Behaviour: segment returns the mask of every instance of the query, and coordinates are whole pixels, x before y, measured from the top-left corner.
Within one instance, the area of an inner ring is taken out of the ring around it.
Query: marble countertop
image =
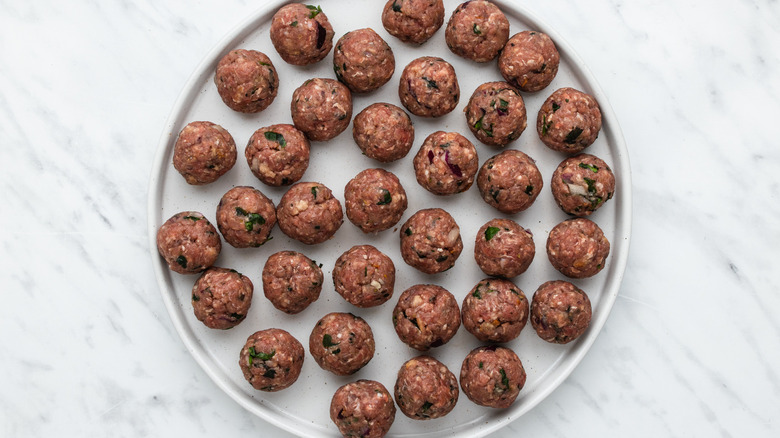
[[[258,2],[227,0],[218,2],[162,1],[107,2],[44,0],[0,3],[0,163],[0,192],[5,206],[0,216],[3,298],[0,308],[0,435],[7,437],[48,436],[195,436],[258,433],[262,436],[291,436],[244,410],[213,383],[182,346],[161,299],[148,247],[146,206],[149,174],[163,125],[184,81],[217,42],[256,8]],[[780,156],[772,126],[780,119],[780,7],[775,0],[732,2],[594,0],[585,2],[527,0],[526,6],[560,33],[586,62],[610,99],[629,147],[633,176],[634,222],[629,260],[621,290],[608,321],[588,354],[566,381],[534,409],[492,436],[500,438],[515,436],[780,436],[780,318],[771,310],[780,308],[776,255],[780,239]],[[448,12],[457,2],[446,0]]]

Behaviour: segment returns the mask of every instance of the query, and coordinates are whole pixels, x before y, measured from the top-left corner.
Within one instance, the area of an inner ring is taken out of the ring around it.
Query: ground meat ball
[[[406,193],[399,180],[394,174],[383,169],[376,168],[363,170],[345,186],[345,208],[348,219],[366,233],[383,231],[397,224],[405,211],[408,203]]]
[[[504,47],[498,62],[499,69],[505,80],[521,90],[527,92],[539,91],[549,85],[557,74],[560,56],[552,40],[546,34],[536,31],[523,31],[512,36]]]
[[[598,103],[592,96],[572,88],[561,88],[552,93],[543,104],[539,111],[537,121],[537,131],[542,142],[550,148],[559,152],[572,153],[580,152],[590,145],[596,140],[602,124],[602,118]]]
[[[253,296],[253,284],[250,279],[234,270],[216,267],[211,267],[204,272],[195,283],[192,290],[192,304],[196,318],[210,328],[215,329],[229,329],[236,326],[246,318]]]
[[[397,106],[387,103],[376,103],[364,108],[353,120],[353,136],[354,140],[363,153],[370,158],[383,162],[391,162],[406,156],[412,147],[414,140],[414,129],[412,121],[408,114]]]
[[[402,225],[400,233],[401,241],[401,255],[406,263],[422,272],[430,274],[439,273],[451,268],[455,263],[463,248],[459,227],[451,215],[442,209],[437,208],[419,210]]]
[[[479,166],[479,161],[476,149],[472,143],[459,133],[451,132],[436,131],[426,138],[413,160],[416,178],[419,184],[427,190],[437,195],[449,195],[463,192],[469,189],[473,183]]]
[[[185,126],[180,133],[174,146],[173,161],[174,168],[182,175],[188,184],[195,185],[208,184],[215,181],[232,168],[236,161],[237,155],[235,142],[231,135],[222,126],[206,121],[195,121]]]
[[[554,198],[562,210],[569,214],[582,217],[587,216],[602,206],[605,202],[613,197],[615,186],[615,178],[609,166],[600,158],[587,154],[581,154],[564,160],[554,171],[551,182],[551,187]]]
[[[344,437],[382,438],[388,432],[394,421],[396,410],[391,394],[382,384],[376,381],[363,379],[343,385],[337,390],[332,398],[330,406],[330,417]]]
[[[278,124],[261,128],[254,132],[249,141],[245,150],[245,156],[250,169],[257,178],[264,183],[271,186],[278,186],[289,185],[301,179],[309,164],[310,148],[310,143],[303,133],[292,125],[286,124]]]
[[[262,111],[272,103],[278,93],[279,79],[271,60],[264,54],[259,51],[238,49],[230,52],[221,59],[217,67],[214,80],[219,94],[224,103],[233,110],[244,113],[256,113]]]
[[[255,389],[270,392],[280,391],[292,385],[299,377],[304,359],[304,349],[300,342],[286,331],[281,329],[272,328],[256,332],[249,336],[240,353],[239,364],[245,378]]]
[[[470,130],[483,143],[496,146],[504,146],[518,138],[527,127],[527,118],[524,100],[518,91],[508,83],[499,81],[482,84],[473,93],[465,109],[466,120]]]
[[[338,80],[345,84],[352,92],[360,93],[372,91],[377,89],[389,81],[395,70],[395,60],[392,49],[373,29],[365,28],[349,32],[340,38],[337,42],[333,60],[334,70]]]
[[[566,344],[578,338],[588,328],[592,315],[591,303],[586,293],[569,282],[559,280],[546,282],[539,287],[533,297],[531,308],[531,324],[539,336],[544,340],[551,343]]]
[[[343,376],[353,374],[366,365],[373,357],[375,350],[375,344],[371,328],[365,320],[350,313],[340,313],[334,312],[325,316],[317,322],[309,338],[309,351],[321,368],[334,374]]]
[[[506,17],[497,6],[490,2],[481,0],[473,0],[462,3],[453,11],[445,31],[445,40],[451,51],[457,55],[478,62],[487,62],[493,60],[503,48],[509,37],[509,23]]]
[[[448,414],[455,406],[459,396],[458,383],[454,374],[442,363],[432,357],[423,355],[411,359],[403,364],[398,373],[394,389],[395,401],[402,412],[408,417],[418,420],[425,420],[439,418]]]
[[[260,191],[248,186],[239,186],[231,189],[223,195],[218,205],[216,214],[218,227],[225,240],[234,247],[239,248],[258,247],[271,239],[270,233],[276,223],[276,214],[275,207],[272,201]]]
[[[323,274],[321,268],[313,261],[304,255],[294,251],[280,251],[270,256],[265,263],[262,273],[262,283],[265,296],[277,309],[289,314],[296,314],[302,311],[319,298],[323,283]]]
[[[384,7],[382,15],[382,23],[387,32],[404,42],[415,44],[421,44],[428,40],[443,24],[445,13],[443,0],[389,0]]]
[[[201,272],[214,264],[221,250],[221,241],[214,226],[199,212],[185,211],[176,214],[166,221],[158,230],[156,240],[158,251],[165,260],[171,270],[181,274],[192,274]]]
[[[358,307],[371,307],[379,305],[389,300],[394,291],[395,267],[391,259],[372,245],[357,245],[345,252],[337,259],[332,273],[335,289],[346,301]]]
[[[435,57],[422,57],[414,60],[407,65],[403,71],[400,79],[399,96],[402,103],[411,113],[423,117],[438,117],[450,113],[458,104],[460,91],[454,68],[445,60]]]
[[[546,246],[548,257],[554,268],[568,277],[575,278],[585,278],[593,276],[602,270],[610,250],[610,244],[600,227],[589,219],[583,218],[576,218],[562,222],[553,228],[549,233]]]
[[[540,172],[533,159],[521,151],[510,149],[492,157],[483,164],[477,177],[477,184],[483,200],[503,213],[514,214],[525,210],[531,206],[541,192],[543,185],[543,180]]]
[[[487,275],[508,278],[517,276],[525,272],[532,262],[535,255],[535,246],[532,233],[510,219],[497,219],[489,220],[480,228],[476,236],[474,253],[476,262],[482,271]]]
[[[392,319],[395,330],[401,340],[411,347],[421,351],[426,351],[433,347],[438,347],[447,343],[456,333],[460,325],[460,313],[457,301],[451,293],[442,287],[430,284],[413,286],[402,293],[393,311]]]
[[[495,408],[507,408],[513,404],[526,381],[526,374],[520,359],[511,349],[494,346],[483,346],[472,350],[463,361],[460,373],[460,384],[464,394],[473,402],[479,405]]]
[[[319,141],[326,141],[335,137],[348,127],[352,114],[352,101],[351,94],[348,88],[336,80],[325,78],[316,78],[305,81],[299,88],[294,91],[291,104],[291,110],[293,122],[296,128],[302,131],[310,140]]]
[[[527,322],[529,303],[523,292],[509,280],[489,278],[481,281],[468,293],[463,302],[461,313],[464,327],[482,342],[507,342],[518,337]]]
[[[332,194],[329,188],[319,183],[313,182],[299,182],[292,186],[283,196],[277,207],[277,218],[280,228],[285,235],[306,244],[317,244],[331,239],[343,222],[343,214],[340,202]]]
[[[284,61],[294,65],[306,65],[318,62],[327,56],[332,47],[332,40],[334,36],[334,32],[328,19],[319,6],[313,6],[296,3],[292,3],[284,6],[275,13],[272,19],[270,31],[271,42]]]

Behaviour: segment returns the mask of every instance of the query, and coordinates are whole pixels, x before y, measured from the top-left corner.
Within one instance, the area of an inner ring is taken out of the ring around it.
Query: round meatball
[[[198,121],[190,123],[183,128],[176,141],[173,154],[173,166],[184,178],[187,183],[193,185],[200,185],[212,183],[231,169],[235,164],[237,157],[236,145],[232,136],[222,126],[206,121]]]
[[[399,107],[388,103],[381,102],[370,105],[355,116],[353,123],[353,138],[357,145],[366,156],[381,162],[391,162],[406,156],[412,147],[414,140],[414,129],[412,121],[409,115]]]
[[[333,61],[334,71],[338,80],[345,84],[352,92],[359,93],[369,92],[377,89],[389,81],[395,71],[395,60],[392,49],[372,28],[365,28],[352,31],[347,33],[338,40],[334,54]]]
[[[284,186],[299,181],[308,167],[310,154],[310,143],[303,133],[292,125],[286,124],[278,124],[261,128],[254,132],[245,148],[245,156],[250,169],[255,176],[264,183],[271,186]]]
[[[357,245],[344,252],[336,261],[332,274],[335,290],[348,302],[358,307],[371,307],[380,305],[389,300],[394,291],[395,267],[391,259],[372,245]]]
[[[489,221],[482,226],[477,233],[475,242],[474,253],[477,264],[486,275],[507,278],[515,277],[525,272],[533,261],[535,254],[535,246],[531,231],[525,229],[512,220],[496,218]]]
[[[402,104],[413,114],[423,117],[439,117],[451,112],[458,104],[460,91],[457,78],[453,66],[441,58],[427,56],[418,58],[410,62],[404,69],[400,78],[399,95]]]
[[[493,346],[483,346],[472,350],[463,361],[460,373],[460,384],[464,394],[473,402],[479,405],[494,408],[507,408],[513,404],[526,381],[526,374],[521,361],[514,351],[508,348]]]
[[[541,285],[534,294],[531,307],[531,324],[539,336],[544,340],[551,343],[566,344],[578,338],[588,328],[592,315],[591,303],[586,293],[571,283],[561,280],[556,281],[549,281]]]
[[[304,359],[304,349],[300,342],[286,331],[281,329],[272,328],[256,332],[249,336],[240,353],[239,364],[245,378],[255,389],[270,392],[280,391],[292,385],[299,377]]]
[[[293,122],[296,128],[302,131],[310,140],[319,141],[326,141],[335,137],[348,127],[352,114],[352,101],[351,94],[348,88],[336,80],[325,78],[317,78],[308,80],[294,91],[291,104],[291,110]]]
[[[523,91],[528,92],[538,91],[548,86],[556,76],[559,67],[560,55],[553,42],[548,35],[537,31],[523,31],[512,36],[505,45],[498,61],[499,70],[506,81]]]
[[[330,189],[322,184],[314,182],[299,182],[292,186],[283,196],[277,207],[277,218],[281,231],[289,237],[306,244],[316,244],[321,243],[332,238],[343,222],[343,214],[341,204],[333,195]]]
[[[332,42],[334,35],[333,29],[327,17],[319,6],[306,5],[298,3],[292,3],[284,6],[275,13],[271,21],[270,36],[271,41],[276,50],[285,62],[295,65],[306,65],[315,63],[325,58],[332,48]]]
[[[404,363],[398,373],[394,391],[395,401],[402,412],[408,417],[418,420],[425,420],[439,418],[448,414],[455,406],[459,396],[458,383],[456,377],[444,364],[429,356],[423,355],[411,359]]]
[[[167,220],[158,230],[156,237],[156,242],[159,253],[164,259],[172,271],[182,274],[192,274],[202,272],[214,264],[221,250],[221,241],[214,226],[199,212],[185,211],[176,214]]]
[[[509,36],[509,22],[501,10],[491,2],[482,0],[469,0],[456,7],[452,14],[445,30],[445,40],[450,50],[457,55],[478,62],[487,62],[496,58],[508,40]]]
[[[451,132],[436,131],[427,137],[416,154],[413,161],[417,182],[428,191],[437,195],[449,195],[463,192],[469,189],[473,183],[479,166],[479,161],[476,149],[472,143],[459,133]]]
[[[238,49],[229,52],[218,63],[214,79],[219,94],[222,100],[229,108],[242,113],[257,113],[263,110],[273,102],[278,92],[279,79],[271,60],[261,51]]]
[[[608,200],[612,198],[615,190],[615,178],[609,166],[600,158],[587,154],[580,154],[562,161],[554,172],[551,181],[551,188],[555,201],[563,211],[569,214],[582,217],[590,215],[599,208]]]
[[[610,244],[600,227],[591,220],[584,218],[577,218],[564,221],[554,227],[549,233],[546,246],[548,257],[553,267],[566,276],[572,278],[585,278],[593,276],[602,270],[610,250]]]
[[[443,24],[445,13],[443,0],[389,0],[384,7],[382,15],[382,23],[388,33],[404,42],[419,45],[428,40]]]
[[[509,149],[488,159],[482,166],[477,177],[477,185],[483,200],[503,213],[514,214],[525,210],[531,206],[541,192],[543,185],[543,180],[540,172],[533,159],[519,150]]]
[[[265,297],[272,303],[274,307],[288,314],[298,314],[319,298],[323,283],[323,274],[321,268],[313,261],[304,255],[294,251],[281,251],[269,256],[262,270],[262,283]]]
[[[482,84],[473,93],[465,109],[466,120],[470,130],[483,143],[495,146],[505,146],[519,137],[527,126],[527,118],[524,100],[518,91],[508,83],[499,81]]]
[[[202,274],[195,283],[192,290],[192,304],[196,318],[209,328],[216,329],[229,329],[236,326],[246,318],[253,296],[253,284],[250,279],[234,270],[217,267],[210,267]]]
[[[328,314],[317,322],[309,338],[309,351],[320,367],[337,375],[344,376],[353,374],[365,366],[373,357],[375,350],[375,344],[372,330],[365,320],[350,313],[339,313],[335,312]]]
[[[345,208],[348,219],[366,233],[383,231],[396,225],[400,220],[407,207],[407,198],[406,193],[399,180],[393,173],[379,168],[362,170],[358,175],[349,181],[345,187]]]
[[[460,313],[457,301],[451,293],[442,287],[430,284],[421,284],[413,286],[402,293],[393,311],[392,319],[395,330],[401,341],[413,348],[422,351],[426,351],[433,347],[438,347],[447,343],[456,333],[460,325]]]
[[[216,214],[218,227],[225,240],[234,247],[238,248],[259,247],[272,238],[270,234],[276,223],[276,213],[274,203],[259,190],[246,186],[239,186],[231,189],[223,195],[218,205]]]
[[[382,384],[376,381],[362,379],[357,381],[343,385],[333,395],[330,406],[330,417],[344,437],[380,438],[386,435],[395,419],[396,408],[390,393]]]
[[[443,209],[438,208],[422,209],[413,215],[402,225],[400,233],[401,243],[401,255],[406,263],[422,272],[430,274],[442,272],[453,267],[462,250],[463,246],[459,228],[453,217]]]
[[[487,278],[479,282],[466,296],[462,305],[462,318],[464,327],[478,339],[484,342],[507,342],[518,337],[528,320],[529,304],[524,292],[510,281],[503,279]]]
[[[537,130],[539,137],[545,145],[554,150],[567,153],[577,153],[589,146],[596,140],[602,124],[602,118],[599,106],[596,100],[590,95],[572,88],[561,88],[552,93],[543,104],[538,113],[537,124]]]

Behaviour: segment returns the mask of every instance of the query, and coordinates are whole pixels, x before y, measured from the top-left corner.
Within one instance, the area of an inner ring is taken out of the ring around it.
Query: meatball
[[[210,267],[202,274],[195,283],[192,290],[192,304],[196,318],[209,328],[216,329],[229,329],[236,326],[246,318],[253,296],[253,284],[250,279],[234,270],[217,267]]]
[[[412,147],[414,140],[414,129],[412,121],[408,114],[397,106],[387,103],[376,103],[367,107],[355,116],[353,123],[353,138],[357,145],[366,156],[381,162],[391,162],[405,157]]]
[[[487,62],[496,58],[508,40],[509,36],[509,22],[501,10],[491,2],[482,0],[471,0],[463,3],[456,7],[452,14],[445,30],[445,40],[450,50],[457,55],[478,62]]]
[[[338,80],[345,84],[352,92],[359,93],[369,92],[377,89],[389,81],[395,71],[395,60],[392,49],[372,28],[365,28],[352,31],[347,33],[338,40],[334,54],[333,61],[334,71]]]
[[[486,144],[496,146],[505,146],[519,137],[524,131],[527,126],[527,118],[524,100],[518,91],[507,82],[498,81],[481,84],[473,93],[464,111],[469,128],[478,140]]]
[[[355,382],[345,384],[336,391],[332,398],[330,406],[330,417],[344,437],[380,438],[386,435],[395,419],[396,408],[390,393],[382,384],[376,381],[362,379]]]
[[[255,389],[270,392],[280,391],[292,385],[299,377],[304,359],[304,349],[300,342],[286,331],[281,329],[272,328],[256,332],[249,336],[240,353],[239,364],[245,378]]]
[[[326,315],[317,322],[309,338],[309,351],[321,368],[337,375],[344,376],[353,374],[365,366],[373,357],[375,350],[375,344],[372,330],[365,320],[350,313],[340,313],[334,312]]]
[[[255,176],[264,183],[271,186],[280,186],[289,185],[300,180],[308,167],[310,154],[310,143],[303,133],[292,125],[286,124],[278,124],[261,128],[254,132],[245,148],[245,156],[250,169]]]
[[[479,166],[479,161],[476,149],[472,143],[459,133],[451,132],[436,131],[427,137],[416,154],[413,161],[417,182],[428,191],[437,195],[449,195],[463,192],[469,189],[473,183]]]
[[[584,218],[577,218],[564,221],[554,227],[549,233],[546,246],[548,257],[553,267],[566,276],[572,278],[585,278],[593,276],[602,270],[610,250],[610,244],[600,227],[591,220]]]
[[[537,130],[539,137],[545,145],[554,150],[567,153],[577,153],[589,146],[596,140],[602,124],[602,118],[599,106],[596,100],[590,95],[572,88],[561,88],[552,93],[546,100],[538,112],[537,125]]]
[[[456,107],[459,100],[459,86],[454,68],[442,58],[426,56],[415,59],[408,64],[403,71],[400,79],[399,96],[402,103],[411,113],[423,117],[438,117],[449,113]]]
[[[463,302],[461,313],[464,327],[482,342],[507,342],[518,337],[528,320],[529,304],[524,292],[510,281],[503,279],[487,278],[479,282],[466,296]]]
[[[521,361],[515,352],[505,347],[489,346],[483,346],[472,350],[463,361],[460,373],[460,384],[464,394],[473,402],[479,405],[495,408],[507,408],[513,404],[526,381],[526,374]]]
[[[358,175],[349,181],[345,187],[345,208],[348,219],[365,233],[382,231],[392,227],[398,223],[406,209],[408,203],[406,193],[398,178],[391,172],[378,168],[362,170]]]
[[[242,113],[257,113],[263,110],[273,102],[278,92],[279,78],[271,61],[264,53],[253,50],[238,49],[230,52],[222,58],[218,63],[214,79],[219,94],[222,100],[229,108]]]
[[[477,233],[475,242],[474,253],[477,264],[486,275],[507,278],[515,277],[525,272],[532,262],[535,255],[535,246],[531,231],[525,229],[512,220],[495,218],[489,221],[482,226]]]
[[[613,197],[615,186],[615,178],[609,166],[600,158],[587,154],[580,154],[569,158],[560,163],[553,174],[551,184],[552,193],[556,202],[563,211],[574,216],[588,216],[602,206],[605,202]]]
[[[488,159],[482,166],[477,177],[477,185],[483,200],[503,213],[514,214],[525,210],[533,204],[543,187],[543,180],[540,172],[533,159],[519,150],[509,149]]]
[[[238,248],[259,247],[272,238],[270,234],[276,223],[276,213],[274,203],[259,190],[246,186],[239,186],[231,189],[223,195],[218,205],[216,214],[218,227],[225,240],[234,247]]]
[[[394,389],[395,401],[402,412],[408,417],[418,420],[425,420],[439,418],[448,414],[455,406],[459,397],[458,383],[456,377],[444,364],[429,356],[423,355],[411,359],[404,363],[398,373]]]
[[[588,328],[592,315],[591,303],[586,293],[571,283],[559,280],[557,281],[549,281],[541,285],[534,294],[531,307],[531,324],[539,336],[544,340],[551,343],[566,344],[578,338]]]
[[[382,15],[382,23],[388,33],[404,42],[419,45],[428,40],[443,24],[445,13],[443,0],[389,0],[384,7]]]
[[[395,330],[401,341],[413,348],[422,351],[426,351],[433,347],[438,347],[447,343],[456,333],[460,325],[460,313],[457,301],[451,293],[442,287],[430,284],[421,284],[413,286],[402,293],[393,311],[392,319]]]
[[[335,137],[348,127],[352,114],[352,101],[351,94],[348,88],[336,80],[325,78],[317,78],[308,80],[293,92],[291,110],[293,122],[296,128],[302,131],[310,140],[319,141],[326,141]]]
[[[231,169],[235,164],[237,157],[236,145],[232,136],[222,126],[206,121],[198,121],[190,123],[183,128],[176,141],[173,154],[173,166],[184,178],[187,183],[193,185],[199,185],[212,183]]]
[[[340,202],[332,194],[329,188],[319,183],[313,182],[299,182],[292,186],[283,196],[277,207],[277,218],[281,231],[289,237],[306,244],[316,244],[321,243],[332,238],[343,222],[343,214]]]
[[[325,58],[332,48],[332,42],[334,35],[334,31],[325,14],[319,6],[306,5],[297,3],[292,3],[284,6],[275,13],[271,21],[270,36],[271,41],[276,50],[285,62],[295,65],[306,65],[315,63]]]
[[[401,255],[406,263],[422,272],[430,274],[439,273],[451,268],[455,263],[463,248],[459,227],[451,215],[441,208],[432,208],[418,211],[413,215],[402,225],[400,233],[401,243]]]
[[[505,45],[498,61],[498,67],[505,80],[521,90],[527,92],[533,92],[538,91],[548,86],[556,76],[559,67],[560,55],[553,42],[548,35],[537,31],[523,31],[512,36]]]
[[[158,230],[156,240],[158,251],[168,265],[169,269],[181,274],[192,274],[202,272],[214,264],[221,250],[221,241],[214,226],[199,212],[186,211],[178,213],[167,220]]]
[[[294,251],[281,251],[269,256],[262,270],[262,283],[265,297],[272,303],[274,307],[288,314],[298,314],[319,298],[323,283],[323,274],[321,268],[313,261],[304,255]]]
[[[364,308],[380,305],[389,300],[394,291],[395,273],[395,266],[390,258],[372,245],[357,245],[344,252],[336,261],[332,274],[335,290],[347,301],[355,306]]]

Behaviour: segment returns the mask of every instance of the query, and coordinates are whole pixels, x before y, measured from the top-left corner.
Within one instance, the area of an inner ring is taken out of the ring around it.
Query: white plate
[[[420,353],[400,342],[392,327],[391,312],[402,291],[417,283],[436,283],[450,290],[460,302],[477,282],[485,277],[474,262],[473,251],[477,228],[493,217],[509,217],[533,231],[537,252],[529,271],[513,280],[529,298],[543,281],[565,278],[551,267],[545,252],[546,237],[551,228],[568,217],[556,206],[549,189],[552,172],[565,156],[545,148],[535,132],[536,115],[544,99],[557,88],[570,86],[594,95],[601,107],[604,125],[598,140],[585,151],[603,158],[613,169],[617,179],[616,196],[590,217],[602,227],[613,247],[605,269],[592,279],[572,281],[588,293],[593,305],[593,320],[583,337],[568,345],[554,345],[540,340],[529,323],[518,338],[506,344],[520,356],[529,377],[513,407],[501,410],[479,407],[462,394],[453,412],[443,418],[417,422],[398,412],[390,435],[423,437],[476,437],[495,431],[531,409],[557,387],[577,365],[592,344],[606,320],[617,295],[627,259],[631,222],[630,170],[626,148],[615,116],[599,85],[571,48],[557,33],[515,2],[495,1],[511,21],[510,35],[523,30],[540,30],[551,36],[561,55],[560,71],[551,85],[540,92],[523,94],[528,111],[528,129],[510,147],[522,150],[536,160],[546,186],[532,207],[516,215],[503,215],[482,201],[475,186],[459,195],[438,198],[416,184],[411,160],[425,137],[435,130],[458,131],[475,143],[481,163],[501,150],[478,142],[466,126],[463,110],[473,90],[481,83],[502,79],[495,63],[479,64],[454,56],[445,45],[443,27],[422,47],[405,45],[387,33],[380,23],[382,2],[357,0],[319,0],[335,31],[334,41],[350,30],[369,26],[378,32],[394,50],[397,68],[391,81],[375,93],[353,96],[355,114],[377,100],[400,105],[397,92],[400,73],[408,62],[422,55],[438,55],[451,62],[457,73],[462,95],[456,110],[435,120],[415,118],[415,145],[407,157],[383,167],[397,174],[408,193],[409,205],[401,223],[419,209],[438,206],[451,213],[460,226],[465,249],[453,269],[438,275],[424,275],[405,264],[400,256],[398,227],[377,234],[365,235],[347,220],[331,241],[310,247],[287,238],[277,227],[272,232],[273,239],[261,248],[239,250],[225,243],[216,265],[233,268],[250,277],[255,284],[255,295],[247,319],[234,329],[223,331],[210,330],[194,318],[190,301],[191,289],[197,276],[185,276],[170,272],[156,251],[155,237],[158,227],[173,214],[186,210],[201,211],[214,225],[217,202],[226,191],[236,185],[253,185],[278,203],[285,189],[265,186],[251,174],[242,153],[254,130],[276,123],[292,123],[289,108],[292,91],[311,77],[334,77],[331,54],[319,64],[306,67],[289,66],[278,56],[269,39],[270,18],[285,1],[270,1],[234,30],[208,54],[187,83],[174,106],[159,145],[150,180],[148,212],[150,249],[162,296],[173,323],[187,349],[217,385],[247,410],[286,430],[306,437],[339,436],[327,413],[333,392],[342,384],[362,378],[378,380],[392,392],[396,374],[403,362]],[[307,352],[300,378],[292,387],[277,393],[256,392],[244,379],[238,365],[238,353],[250,333],[275,326],[286,329],[307,347],[309,333],[319,318],[332,311],[348,311],[367,319],[375,334],[377,353],[368,365],[351,377],[337,377],[319,368]],[[328,278],[319,300],[302,313],[291,316],[276,310],[263,295],[260,273],[268,255],[283,249],[297,250],[322,264],[327,279],[338,256],[355,244],[373,244],[393,259],[397,270],[395,293],[387,303],[371,309],[358,309],[339,297]],[[271,58],[280,76],[279,94],[271,106],[259,114],[247,115],[234,112],[222,104],[212,80],[218,59],[234,47],[260,50]],[[189,186],[171,165],[174,139],[185,124],[203,119],[222,125],[233,135],[239,149],[236,166],[219,180],[209,186]],[[317,181],[331,188],[343,206],[343,186],[361,170],[383,165],[362,155],[351,137],[351,127],[329,142],[313,142],[310,165],[302,181]],[[445,363],[457,376],[466,353],[481,344],[462,327],[449,343],[428,353]],[[455,4],[447,1],[445,26]]]

